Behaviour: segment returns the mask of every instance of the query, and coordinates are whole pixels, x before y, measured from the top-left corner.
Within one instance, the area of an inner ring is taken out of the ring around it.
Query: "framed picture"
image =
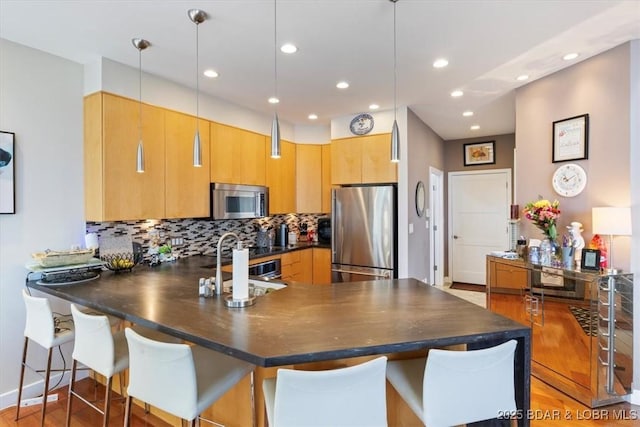
[[[587,113],[582,115],[573,117],[553,122],[553,139],[552,162],[559,162],[584,159],[588,159],[588,140],[589,118]]]
[[[600,268],[600,250],[594,249],[588,249],[584,248],[586,249],[582,249],[581,264],[581,270],[589,270],[598,271]]]
[[[0,214],[15,214],[15,208],[15,146],[14,144],[15,134],[10,132],[0,131]]]
[[[464,166],[469,166],[489,164],[495,164],[495,141],[485,141],[487,142],[471,143],[464,144]]]

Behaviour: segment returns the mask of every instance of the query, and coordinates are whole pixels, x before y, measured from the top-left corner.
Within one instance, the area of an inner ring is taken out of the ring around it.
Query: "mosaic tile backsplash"
[[[285,222],[290,230],[297,233],[303,223],[307,224],[309,230],[317,230],[317,218],[329,216],[325,214],[287,214],[256,219],[236,220],[179,219],[125,221],[109,222],[86,222],[86,233],[97,233],[99,238],[127,234],[131,235],[133,241],[142,244],[146,260],[150,241],[150,233],[159,233],[161,242],[170,242],[172,238],[181,238],[184,242],[180,245],[173,245],[172,252],[177,258],[203,254],[216,254],[218,238],[226,232],[233,232],[237,234],[246,246],[256,244],[257,229],[262,226],[271,227],[275,229]],[[230,250],[237,243],[232,239],[227,239],[223,244],[223,251]]]

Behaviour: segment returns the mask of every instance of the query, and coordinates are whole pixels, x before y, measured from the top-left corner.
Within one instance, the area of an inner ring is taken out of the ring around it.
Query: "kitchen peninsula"
[[[530,336],[529,328],[413,279],[386,280],[315,286],[295,283],[282,290],[259,297],[255,305],[241,309],[228,309],[220,299],[198,297],[197,285],[199,277],[212,275],[213,270],[202,268],[211,258],[194,256],[154,268],[139,265],[130,273],[103,272],[100,279],[80,284],[56,287],[40,285],[33,281],[26,283],[30,288],[131,321],[256,364],[256,415],[259,426],[264,422],[260,380],[276,373],[268,367],[298,365],[313,362],[325,362],[356,357],[419,351],[427,348],[466,344],[467,350],[487,347],[512,339],[517,339],[515,388],[518,408],[525,411],[529,410]],[[521,425],[529,425],[526,419],[520,421]]]

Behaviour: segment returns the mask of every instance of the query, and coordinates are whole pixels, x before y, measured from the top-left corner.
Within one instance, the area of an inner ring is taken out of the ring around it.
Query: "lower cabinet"
[[[631,391],[632,365],[632,296],[633,280],[632,275],[620,275],[610,276],[556,268],[551,269],[519,260],[508,260],[487,256],[487,307],[492,311],[503,315],[532,328],[532,374],[591,408],[618,402]]]
[[[313,256],[313,277],[312,284],[330,284],[332,280],[331,273],[331,248],[312,248]]]
[[[312,249],[306,249],[302,250],[298,250],[286,253],[282,255],[281,260],[282,280],[286,282],[293,282],[311,284],[313,280],[313,258]]]

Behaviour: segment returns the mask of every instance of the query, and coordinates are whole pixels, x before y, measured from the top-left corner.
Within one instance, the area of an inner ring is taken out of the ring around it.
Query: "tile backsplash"
[[[172,252],[179,258],[206,253],[216,254],[218,238],[226,232],[233,232],[237,234],[245,245],[255,245],[258,226],[266,226],[276,228],[283,223],[287,223],[289,230],[297,233],[301,224],[306,223],[310,229],[317,230],[317,219],[329,215],[325,214],[286,214],[257,219],[235,220],[180,219],[148,220],[106,222],[86,222],[86,233],[97,233],[99,238],[125,234],[131,235],[133,241],[141,244],[146,255],[150,242],[150,232],[159,232],[161,242],[169,242],[173,239],[182,239],[182,245],[173,245]],[[228,250],[236,244],[233,238],[224,242],[223,249]]]

